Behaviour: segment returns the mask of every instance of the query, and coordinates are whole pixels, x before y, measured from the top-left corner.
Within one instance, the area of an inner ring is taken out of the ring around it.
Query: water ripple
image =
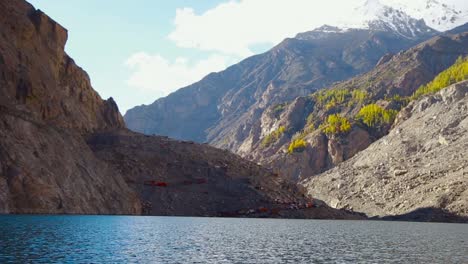
[[[186,218],[178,217],[89,216],[88,216],[0,216],[0,263],[468,263],[468,225],[454,224],[354,221],[275,220],[269,219]]]

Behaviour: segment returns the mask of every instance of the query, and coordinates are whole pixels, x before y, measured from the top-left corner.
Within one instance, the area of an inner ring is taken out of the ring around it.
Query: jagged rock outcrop
[[[1,32],[0,60],[2,68],[0,83],[1,100],[3,104],[22,104],[39,119],[54,125],[84,132],[89,132],[100,129],[125,127],[123,120],[116,108],[115,102],[111,99],[103,101],[96,91],[92,89],[88,75],[80,68],[75,63],[64,51],[65,44],[67,39],[67,30],[54,21],[42,12],[21,1],[0,1],[1,14],[0,21],[2,25]]]
[[[411,103],[401,111],[391,132],[349,160],[322,174],[307,179],[303,183],[309,194],[319,198],[336,208],[345,208],[364,212],[370,216],[392,216],[391,219],[432,220],[439,221],[468,221],[468,156],[466,155],[468,147],[468,82],[466,81],[447,88],[434,95],[427,96]]]

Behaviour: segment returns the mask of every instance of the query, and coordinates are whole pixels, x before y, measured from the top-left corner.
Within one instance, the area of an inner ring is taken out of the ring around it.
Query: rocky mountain
[[[140,214],[140,202],[135,192],[128,187],[123,178],[116,170],[97,159],[80,135],[104,129],[119,129],[125,127],[114,100],[103,101],[92,88],[87,74],[77,66],[64,51],[67,34],[66,30],[42,12],[23,1],[0,1],[0,103],[0,213],[91,213],[114,214]]]
[[[0,0],[0,125],[0,213],[95,214],[140,214],[163,215],[308,217],[313,218],[363,218],[359,215],[332,209],[320,202],[304,197],[303,192],[274,173],[228,152],[205,145],[177,141],[162,137],[152,137],[131,132],[124,127],[123,120],[113,99],[102,100],[91,86],[87,74],[63,51],[67,36],[66,30],[42,12],[24,1],[12,1]]]
[[[322,199],[337,208],[346,208],[364,212],[371,216],[391,216],[413,220],[454,221],[468,221],[468,158],[466,151],[468,144],[468,81],[456,84],[437,93],[412,102],[400,112],[395,125],[391,132],[351,159],[320,175],[306,179],[303,183],[310,194]]]
[[[435,35],[436,31],[426,26],[423,21],[418,21],[407,16],[402,12],[389,8],[383,8],[382,15],[386,20],[369,20],[365,28],[336,29],[330,26],[325,26],[309,32],[299,34],[294,38],[287,39],[266,53],[251,57],[221,72],[208,75],[199,82],[181,89],[166,97],[156,100],[153,104],[135,107],[127,112],[124,119],[130,129],[147,134],[156,134],[200,142],[208,142],[214,146],[231,150],[242,154],[243,144],[248,143],[250,133],[265,110],[270,106],[290,101],[332,84],[371,70],[383,55],[390,53],[397,53]]]
[[[459,57],[468,55],[468,32],[456,35],[437,36],[410,49],[395,55],[391,54],[382,57],[377,66],[370,72],[337,84],[325,90],[316,92],[306,97],[300,97],[289,103],[280,104],[269,107],[256,121],[248,137],[239,150],[247,158],[258,162],[295,181],[324,171],[350,158],[387,133],[391,126],[391,119],[387,122],[370,126],[362,123],[359,117],[360,112],[365,106],[380,110],[384,114],[390,116],[406,104],[408,99],[420,86],[429,82],[438,74],[453,64]],[[331,120],[336,122],[338,115],[343,122],[349,123],[348,131],[327,131],[326,129]],[[301,143],[302,147],[294,150],[294,144]]]

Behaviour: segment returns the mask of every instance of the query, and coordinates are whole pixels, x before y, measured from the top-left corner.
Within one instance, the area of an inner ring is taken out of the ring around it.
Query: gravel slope
[[[411,104],[400,113],[391,132],[354,157],[335,168],[319,175],[306,179],[302,183],[307,190],[308,194],[323,200],[335,208],[345,208],[365,213],[371,216],[398,216],[393,218],[400,219],[446,221],[467,221],[468,215],[468,82],[464,81],[449,87],[434,95],[425,97]]]

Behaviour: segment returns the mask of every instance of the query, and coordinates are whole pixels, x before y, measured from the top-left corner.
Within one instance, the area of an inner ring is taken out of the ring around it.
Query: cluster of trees
[[[463,58],[461,56],[456,62],[456,63],[446,70],[441,73],[431,82],[418,88],[414,94],[412,99],[416,99],[424,95],[429,94],[435,93],[455,83],[468,79],[468,57]]]
[[[398,110],[408,104],[411,100],[415,100],[424,95],[435,93],[453,84],[464,80],[468,80],[468,56],[464,58],[460,57],[455,64],[441,73],[431,82],[422,86],[410,97],[403,97],[396,95],[391,98],[386,100],[393,102]],[[359,88],[354,90],[342,89],[335,89],[319,91],[311,95],[317,105],[327,110],[340,106],[346,106],[351,107],[355,105],[362,105],[369,101],[370,97],[368,93],[363,89]],[[399,111],[392,109],[385,109],[375,103],[371,103],[362,107],[354,119],[359,122],[374,130],[379,130],[393,123]],[[350,120],[339,114],[333,114],[328,116],[324,122],[318,127],[321,131],[329,136],[343,135],[351,131],[352,126]],[[306,119],[305,128],[299,132],[293,137],[288,149],[288,153],[300,152],[306,148],[307,144],[304,139],[306,135],[316,130],[315,124],[321,123],[311,113]],[[280,128],[264,138],[262,142],[262,146],[267,146],[279,139],[286,130],[285,126]],[[274,109],[275,114],[279,113],[284,110],[285,104],[279,104]]]
[[[262,147],[266,147],[277,141],[286,131],[286,127],[282,126],[279,127],[279,128],[268,135],[263,139],[261,143]]]
[[[348,90],[342,89],[339,90],[335,89],[331,89],[329,90],[322,90],[317,92],[312,95],[318,104],[323,106],[330,102],[334,102],[339,104],[344,102],[346,98],[350,96],[350,92]]]
[[[366,125],[370,128],[376,128],[393,123],[395,118],[398,113],[398,111],[390,109],[391,110],[386,110],[376,104],[370,104],[363,107],[359,112],[356,117],[357,119],[362,121]]]
[[[320,127],[323,132],[328,135],[331,135],[344,134],[350,131],[351,129],[351,124],[349,120],[345,117],[342,116],[338,114],[332,114],[334,115],[329,115],[325,123],[323,123]]]
[[[333,108],[337,106],[344,105],[351,106],[356,104],[360,104],[364,103],[369,96],[367,92],[363,90],[359,90],[359,89],[351,91],[347,89],[333,89],[329,90],[324,90],[314,93],[312,96],[315,100],[317,104],[323,107],[328,110]]]

